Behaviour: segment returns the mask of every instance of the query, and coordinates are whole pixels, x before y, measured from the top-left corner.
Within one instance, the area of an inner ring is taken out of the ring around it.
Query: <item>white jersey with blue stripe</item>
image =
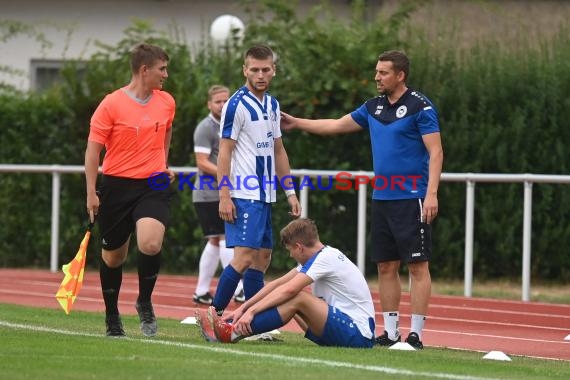
[[[268,203],[276,202],[276,189],[278,185],[276,178],[275,167],[274,140],[281,137],[280,124],[280,109],[278,101],[267,93],[264,94],[263,101],[260,100],[244,86],[235,92],[223,107],[220,126],[222,138],[231,139],[237,142],[232,154],[230,176],[229,181],[220,182],[219,186],[229,186],[231,197],[235,198],[256,200]]]
[[[321,298],[330,305],[338,309],[349,316],[357,325],[362,335],[367,338],[372,338],[374,333],[371,329],[374,324],[375,312],[369,287],[364,277],[356,265],[339,250],[329,246],[325,246],[303,265],[298,266],[298,271],[307,275],[313,280],[312,292],[316,297]]]

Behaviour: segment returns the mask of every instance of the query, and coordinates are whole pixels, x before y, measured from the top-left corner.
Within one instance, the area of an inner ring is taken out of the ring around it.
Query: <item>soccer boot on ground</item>
[[[154,312],[153,307],[151,301],[147,302],[137,302],[135,306],[139,316],[140,322],[140,329],[144,336],[151,337],[155,336],[157,333],[157,321]]]
[[[114,314],[106,316],[106,335],[110,337],[126,337],[123,327],[121,319],[119,315]]]
[[[211,305],[213,301],[213,299],[212,295],[208,292],[206,294],[200,295],[195,294],[193,295],[193,299],[194,303],[199,304],[207,305]]]
[[[407,340],[404,341],[417,350],[420,350],[424,348],[423,344],[420,339],[418,334],[414,332],[411,332],[406,339]]]
[[[214,307],[210,306],[208,309],[207,314],[208,319],[213,328],[216,337],[219,342],[226,343],[235,343],[237,340],[232,341],[232,325],[229,323],[224,321],[217,313]]]
[[[214,331],[213,326],[210,322],[207,310],[196,309],[195,313],[196,317],[196,321],[202,335],[204,339],[208,342],[218,342]]]
[[[386,346],[384,347],[389,347],[401,341],[401,337],[398,335],[397,339],[393,340],[389,339],[387,331],[383,331],[385,332],[380,336],[376,337],[375,341],[375,345]]]

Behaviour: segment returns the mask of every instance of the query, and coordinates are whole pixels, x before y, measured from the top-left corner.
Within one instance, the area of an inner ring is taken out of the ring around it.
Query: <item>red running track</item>
[[[428,317],[422,339],[426,347],[445,347],[485,352],[501,351],[507,354],[552,359],[570,360],[570,341],[564,340],[570,333],[570,305],[552,304],[432,295]],[[40,307],[61,308],[54,296],[63,278],[63,274],[40,270],[0,269],[0,302]],[[194,315],[195,304],[191,301],[197,278],[189,276],[160,275],[153,297],[153,304],[158,317],[180,319]],[[90,272],[85,274],[83,286],[74,306],[74,310],[104,312],[98,273]],[[136,314],[134,305],[138,292],[137,274],[125,273],[120,297],[119,308],[123,314]],[[401,306],[401,333],[406,336],[410,326],[410,312],[409,295],[404,293]],[[382,333],[383,327],[377,291],[371,290],[377,310],[377,333]],[[300,331],[293,322],[283,328],[289,331]]]

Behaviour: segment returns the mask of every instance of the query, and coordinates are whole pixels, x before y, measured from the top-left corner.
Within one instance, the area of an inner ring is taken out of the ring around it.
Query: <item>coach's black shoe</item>
[[[407,343],[411,346],[417,350],[420,350],[424,348],[423,344],[420,340],[418,334],[414,332],[411,332],[408,336],[405,341]]]
[[[151,337],[155,336],[157,333],[157,321],[154,312],[153,307],[151,301],[147,302],[137,302],[135,306],[139,316],[140,322],[140,329],[144,336]]]
[[[401,341],[401,337],[398,335],[397,339],[393,340],[389,339],[387,331],[384,331],[383,335],[379,336],[375,339],[375,345],[381,345],[379,346],[389,347]]]
[[[213,301],[213,299],[212,295],[208,292],[206,294],[200,295],[195,294],[193,295],[193,299],[194,303],[199,304],[207,305],[211,305]]]
[[[114,314],[112,315],[108,315],[105,320],[106,324],[106,335],[110,337],[122,337],[126,336],[123,327],[121,319],[119,315]]]

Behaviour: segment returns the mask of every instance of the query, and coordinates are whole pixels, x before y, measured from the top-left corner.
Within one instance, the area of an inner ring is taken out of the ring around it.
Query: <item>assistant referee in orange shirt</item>
[[[168,54],[160,47],[142,43],[132,49],[130,60],[132,75],[130,83],[106,96],[99,105],[92,116],[85,158],[86,191],[87,195],[86,208],[92,220],[96,214],[102,241],[102,259],[100,265],[100,279],[106,311],[106,335],[120,337],[125,335],[118,307],[118,301],[122,278],[122,266],[127,257],[131,234],[135,232],[139,254],[138,259],[139,293],[135,306],[140,318],[142,334],[153,337],[157,332],[156,319],[151,301],[151,297],[160,268],[161,249],[165,231],[169,218],[169,203],[172,192],[167,185],[174,179],[174,173],[166,167],[172,132],[172,124],[175,112],[175,101],[170,94],[162,90],[163,83],[167,78]],[[96,186],[101,152],[105,148],[102,169],[103,173],[98,196]],[[157,173],[166,185],[159,188],[152,186],[149,178]]]

